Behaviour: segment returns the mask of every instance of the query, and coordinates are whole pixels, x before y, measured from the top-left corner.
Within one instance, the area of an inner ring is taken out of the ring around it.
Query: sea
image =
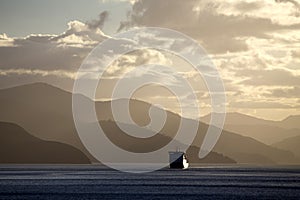
[[[16,199],[53,199],[57,200],[62,199],[137,199],[211,199],[282,199],[286,200],[291,199],[300,199],[300,166],[285,166],[267,167],[263,166],[259,167],[243,166],[193,166],[187,170],[165,169],[147,173],[135,174],[122,172],[99,165],[0,165],[0,200],[7,199],[11,200]]]

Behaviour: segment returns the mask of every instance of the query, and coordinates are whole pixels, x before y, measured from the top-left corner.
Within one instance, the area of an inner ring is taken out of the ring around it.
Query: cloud
[[[94,29],[98,28],[102,29],[104,25],[104,24],[107,20],[109,15],[109,12],[108,11],[104,11],[99,14],[99,18],[96,20],[89,21],[86,23],[90,29]]]
[[[83,60],[93,48],[100,42],[108,38],[99,28],[95,29],[90,29],[88,25],[78,21],[72,21],[68,23],[68,29],[63,33],[59,35],[33,34],[23,38],[11,38],[5,35],[0,36],[0,69],[31,69],[54,70],[64,69],[65,70],[77,70]]]
[[[243,1],[232,0],[228,1],[215,0],[211,1],[201,0],[188,0],[184,2],[177,0],[167,0],[163,1],[155,0],[140,0],[135,2],[128,20],[120,23],[120,30],[136,26],[156,26],[174,29],[184,33],[199,41],[212,56],[223,78],[227,92],[227,96],[230,102],[237,102],[235,108],[241,107],[250,109],[277,108],[288,109],[296,106],[295,102],[284,101],[280,102],[275,102],[282,97],[268,96],[267,93],[270,87],[275,87],[282,89],[300,84],[300,79],[298,55],[298,51],[300,43],[299,37],[300,23],[300,18],[294,15],[295,11],[295,4],[279,4],[274,1],[259,0]],[[245,102],[239,101],[245,98]]]
[[[78,37],[81,37],[83,41],[87,41],[88,43],[92,41],[93,41],[96,43],[98,43],[110,37],[106,35],[101,31],[102,30],[98,27],[89,28],[91,27],[89,25],[76,20],[68,23],[68,30],[63,33],[57,36],[52,38],[52,41],[57,41],[60,39],[66,38],[67,37],[71,35],[74,35]]]
[[[75,20],[69,22],[67,30],[60,34],[31,34],[25,37],[12,38],[4,34],[0,34],[0,66],[1,88],[22,84],[37,82],[46,82],[66,89],[71,91],[76,72],[84,59],[96,45],[110,37],[103,33],[100,28],[90,28],[88,24]]]
[[[265,95],[270,97],[287,98],[299,98],[300,96],[300,87],[296,86],[292,87],[284,88],[279,88],[271,90],[267,93]]]
[[[299,4],[292,0],[250,0],[244,1],[232,0],[228,1],[218,0],[136,0],[131,1],[132,9],[126,21],[121,22],[119,30],[139,26],[156,26],[170,28],[184,33],[195,39],[207,49],[217,66],[225,84],[229,106],[235,111],[241,109],[259,109],[272,108],[293,109],[297,107],[296,100],[299,96],[300,74],[299,66],[300,62],[300,18],[297,14],[299,10]],[[84,23],[76,20],[69,22],[66,31],[58,35],[42,34],[32,34],[22,38],[13,38],[0,33],[0,87],[38,81],[43,81],[71,90],[75,74],[84,59],[99,42],[111,37],[104,34],[101,30],[105,24],[109,22],[110,16],[110,11],[101,12],[98,18]],[[140,65],[157,62],[164,65],[185,65],[177,60],[172,63],[164,54],[152,51],[145,51],[127,54],[115,61],[106,72],[103,82],[105,89],[104,93],[101,97],[106,98],[118,78]],[[195,86],[196,96],[203,101],[209,99],[206,87],[192,70],[180,71],[179,75],[192,82]],[[144,33],[139,36],[142,42],[154,36]],[[161,94],[156,96],[157,99],[170,99],[168,95]],[[191,51],[188,47],[179,45],[178,49],[186,49],[187,53]],[[166,45],[176,45],[176,41],[169,41]],[[156,78],[158,74],[153,73],[148,76]],[[147,90],[142,94],[147,97]],[[162,41],[156,38],[158,43]]]
[[[291,25],[283,25],[273,22],[272,19],[259,16],[244,15],[239,13],[237,14],[228,14],[228,12],[221,12],[224,7],[223,2],[218,0],[210,1],[188,0],[184,2],[180,0],[166,0],[162,1],[158,0],[138,0],[133,6],[129,20],[121,23],[120,28],[135,26],[156,26],[174,29],[182,32],[201,42],[210,53],[223,53],[228,51],[232,52],[239,51],[243,51],[247,50],[247,46],[244,41],[239,39],[240,37],[251,36],[265,38],[270,37],[266,34],[273,31],[288,29],[300,29],[300,23]],[[236,3],[227,3],[229,4],[246,9],[254,9],[265,4],[259,3],[246,3],[242,4],[237,1],[233,1]]]
[[[295,7],[299,8],[300,6],[300,4],[295,0],[275,0],[275,2],[282,3],[292,3]]]
[[[14,40],[11,38],[10,39],[4,32],[4,34],[0,34],[0,47],[4,47],[2,46],[7,47],[15,45],[13,43]]]
[[[300,59],[300,50],[293,50],[292,52],[292,56],[297,59]]]
[[[291,105],[278,102],[262,101],[235,101],[229,103],[229,107],[236,108],[244,108],[261,109],[284,109],[299,108],[299,105]]]
[[[254,2],[240,1],[242,2],[238,2],[234,5],[237,10],[248,12],[250,11],[254,11],[259,9],[263,6],[261,1],[252,1]]]
[[[282,25],[291,25],[300,23],[299,14],[299,7],[292,4],[285,0],[284,3],[279,3],[275,1],[265,0],[253,0],[241,1],[233,0],[229,1],[215,0],[213,1],[218,2],[217,12],[228,16],[232,15],[237,16],[247,16],[255,18],[270,19],[274,23]]]
[[[258,70],[244,69],[246,70],[241,70],[236,72],[236,75],[239,76],[250,77],[245,80],[240,82],[242,83],[241,84],[257,86],[264,86],[262,85],[269,86],[291,86],[300,85],[300,75],[295,74],[291,71],[281,69],[267,70]],[[251,77],[248,76],[250,75]]]
[[[74,78],[76,75],[76,73],[70,71],[60,70],[52,70],[52,71],[33,69],[34,70],[28,69],[12,69],[4,70],[0,69],[0,76],[4,76],[25,75],[31,75],[35,76],[36,75],[44,77],[49,76],[55,76],[63,78],[67,78],[74,79]]]

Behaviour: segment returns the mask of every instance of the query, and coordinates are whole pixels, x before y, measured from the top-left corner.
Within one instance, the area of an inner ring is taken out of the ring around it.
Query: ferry
[[[169,163],[170,163],[169,167],[174,169],[187,169],[189,167],[189,163],[185,153],[181,151],[172,151],[170,152],[169,153]]]

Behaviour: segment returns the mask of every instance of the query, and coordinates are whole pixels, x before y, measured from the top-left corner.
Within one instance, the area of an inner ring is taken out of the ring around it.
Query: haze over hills
[[[86,164],[90,162],[88,158],[79,150],[69,145],[58,142],[49,141],[45,141],[35,137],[31,135],[18,125],[4,122],[0,122],[0,163],[55,163]]]
[[[114,121],[109,120],[107,121],[99,121],[100,124],[107,137],[115,144],[125,150],[132,152],[141,153],[145,153],[157,150],[163,147],[169,143],[173,139],[166,135],[161,132],[158,134],[148,129],[141,129],[134,126],[135,125],[121,124],[127,126],[128,130],[136,131],[140,131],[142,135],[154,135],[146,138],[139,138],[131,136],[123,132]],[[189,160],[191,164],[200,163],[237,163],[234,160],[220,153],[211,152],[203,159],[199,159],[198,155],[199,151],[199,146],[193,145],[187,149],[187,155]],[[175,141],[174,149],[185,145],[177,141]],[[161,157],[165,157],[168,155],[161,155]],[[150,134],[145,132],[151,132]],[[140,161],[142,163],[142,157]],[[147,162],[147,160],[144,161]]]
[[[244,137],[241,135],[229,132],[225,130],[222,133],[221,137],[214,149],[214,151],[219,152],[234,159],[239,163],[258,163],[263,164],[286,163],[290,163],[299,162],[291,153],[273,148],[258,141],[249,137]],[[132,117],[135,122],[140,125],[143,126],[147,125],[150,121],[150,117],[146,114],[151,106],[151,105],[144,102],[135,100],[130,102],[131,114]],[[174,133],[176,133],[180,119],[180,116],[176,114],[171,112],[167,112],[167,120],[163,128],[160,133],[164,135],[169,136],[170,138],[174,137]],[[110,110],[110,101],[97,105],[97,111],[101,111],[105,110],[105,112],[98,112],[98,117],[104,120],[112,120],[113,118],[112,114]],[[204,133],[206,133],[208,126],[203,123],[199,123],[199,128],[197,136],[194,141],[192,145],[195,146],[200,147],[202,143],[204,137]],[[122,105],[122,100],[119,100],[118,104]]]
[[[300,122],[299,124],[300,119],[300,115],[292,115],[280,121],[277,121],[262,119],[247,115],[235,112],[231,113],[227,113],[225,122],[226,124],[235,125],[241,124],[246,125],[263,125],[274,126],[283,128],[287,129],[291,129],[296,128],[294,129],[300,128]],[[210,116],[210,114],[200,118],[202,119],[200,120],[206,123],[209,122]]]
[[[288,117],[281,121],[280,120],[279,126],[283,128],[295,128],[300,129],[300,115],[292,115]]]
[[[36,83],[17,87],[0,90],[0,107],[3,112],[0,113],[0,121],[12,122],[20,125],[30,132],[31,134],[44,140],[57,141],[69,144],[79,149],[87,155],[92,162],[96,161],[82,145],[75,128],[72,116],[72,94],[55,87],[41,83]],[[240,163],[267,164],[291,164],[300,163],[298,159],[290,152],[272,147],[264,144],[254,139],[229,132],[224,130],[219,141],[213,150],[219,154],[213,153],[206,158],[207,162],[227,163],[236,161]],[[115,123],[109,120],[113,120],[109,102],[95,102],[95,106],[98,114],[98,119],[102,125],[107,127],[107,131],[109,135],[119,135],[116,139],[122,141],[118,138],[124,133],[115,127]],[[161,141],[161,143],[156,143],[157,147],[175,135],[180,121],[180,116],[171,112],[167,111],[167,120],[156,141]],[[132,100],[130,102],[131,115],[134,121],[141,125],[147,125],[150,119],[148,113],[148,111],[151,105],[142,101]],[[205,159],[201,161],[197,160],[197,154],[201,145],[208,126],[200,122],[197,136],[188,152],[193,159],[198,162],[203,162]],[[123,141],[124,147],[137,151],[137,147],[132,146],[132,141]],[[83,96],[79,96],[83,103],[91,100]],[[150,142],[148,146],[141,146],[144,148],[156,148]],[[123,100],[117,100],[120,105],[124,104]],[[92,123],[90,119],[83,118],[88,123]]]
[[[259,141],[269,145],[274,143],[279,142],[287,138],[295,136],[300,135],[300,127],[299,129],[300,116],[291,116],[281,121],[277,121],[267,120],[261,119],[246,115],[238,113],[227,113],[224,128],[226,130],[237,133],[244,136],[251,137]],[[206,115],[199,120],[204,121],[202,122],[208,123],[210,119],[210,115]]]
[[[47,84],[41,83],[37,83],[0,90],[0,107],[3,112],[0,113],[0,120],[8,122],[13,122],[19,124],[24,127],[33,135],[44,140],[63,142],[79,149],[87,155],[91,162],[98,162],[88,151],[82,144],[76,131],[72,116],[72,97],[71,93],[65,91]],[[106,120],[107,118],[105,114],[110,110],[110,103],[106,102],[97,102],[96,105],[97,109],[104,115],[98,119],[103,127],[107,127],[107,132],[111,133],[111,140],[116,136],[120,136],[124,135],[116,126],[114,122]],[[207,162],[214,161],[212,162],[229,163],[236,162],[231,159],[213,152],[203,161]],[[91,100],[83,96],[79,96],[83,103]],[[126,147],[132,150],[132,141],[128,141]],[[196,156],[191,155],[192,161],[201,162],[200,160],[195,158]],[[91,120],[83,117],[83,121],[91,124]],[[166,141],[168,137],[164,137],[164,140],[156,140],[161,142]],[[145,149],[150,148],[150,145],[141,147]],[[151,145],[159,144],[159,142],[152,142]],[[115,138],[115,142],[120,141],[120,138]],[[135,146],[135,151],[142,151]],[[142,105],[150,105],[144,103]]]
[[[294,153],[296,156],[300,157],[300,135],[292,137],[291,137],[283,140],[279,142],[273,144],[271,145],[277,148],[287,150]]]

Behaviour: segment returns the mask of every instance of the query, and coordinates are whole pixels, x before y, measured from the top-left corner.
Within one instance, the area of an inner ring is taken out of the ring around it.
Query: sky
[[[291,115],[300,114],[300,0],[247,0],[243,1],[233,0],[224,1],[218,0],[132,0],[128,1],[124,0],[71,0],[60,1],[56,0],[0,0],[0,89],[35,82],[45,82],[67,90],[71,91],[76,73],[86,56],[101,42],[109,38],[113,38],[114,34],[138,27],[162,27],[178,31],[187,35],[194,39],[202,45],[212,59],[219,71],[225,84],[227,101],[227,112],[239,112],[267,119],[279,120]],[[165,53],[152,51],[147,51],[124,56],[124,58],[114,63],[111,69],[121,66],[127,69],[140,63],[144,63],[152,59],[168,65],[171,57],[176,65],[187,66],[188,64],[181,60]],[[148,91],[138,90],[134,97],[157,103],[167,105],[170,110],[178,111],[176,100],[170,93],[156,86]],[[201,106],[202,114],[207,114],[210,110],[208,93],[200,77],[194,77],[192,71],[185,74],[195,87],[196,93]],[[116,82],[111,80],[104,82],[106,90],[100,92],[98,99],[106,99],[110,94],[107,90]]]
[[[109,17],[107,25],[103,31],[112,34],[117,31],[120,21],[126,18],[126,13],[131,9],[131,4],[125,1],[121,2],[113,1],[109,1],[89,0],[88,2],[84,0],[75,0],[77,1],[67,0],[62,1],[56,0],[28,0],[24,1],[16,0],[0,0],[0,31],[7,34],[12,37],[24,37],[30,34],[58,34],[64,32],[67,27],[67,23],[74,20],[78,20],[84,22],[95,19],[102,11],[109,10],[113,17]]]

